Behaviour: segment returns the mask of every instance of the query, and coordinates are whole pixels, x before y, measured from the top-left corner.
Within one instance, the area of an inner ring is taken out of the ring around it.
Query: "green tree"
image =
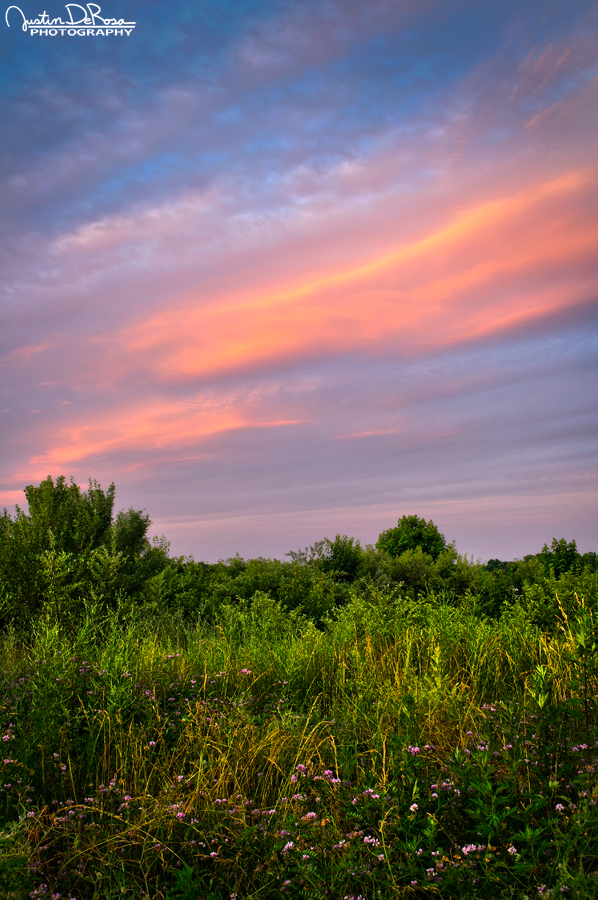
[[[125,593],[136,603],[146,581],[170,563],[167,542],[159,539],[150,544],[146,536],[151,520],[144,512],[132,509],[121,511],[113,523],[114,483],[105,492],[96,481],[90,480],[86,491],[60,475],[55,481],[49,476],[37,486],[29,485],[24,490],[28,503],[28,514],[17,506],[14,518],[5,510],[0,517],[0,623],[12,622],[27,628],[38,613],[47,608],[62,622],[68,621],[82,610],[87,599],[106,605],[114,605]]]
[[[582,558],[577,551],[576,541],[574,540],[567,542],[565,538],[557,539],[553,538],[550,549],[546,543],[538,557],[548,572],[551,568],[557,576],[569,571],[577,564],[581,562]]]
[[[392,557],[397,557],[409,550],[414,551],[420,548],[425,553],[437,560],[442,551],[446,549],[446,540],[432,520],[427,521],[415,515],[401,517],[395,527],[381,533],[376,543],[378,549],[386,552]]]
[[[333,542],[327,538],[322,542],[322,556],[320,562],[320,566],[323,572],[330,574],[335,580],[352,582],[357,576],[358,570],[363,556],[363,552],[359,542],[344,535],[337,534]]]
[[[116,551],[122,552],[126,557],[140,558],[150,549],[150,543],[147,537],[147,533],[151,523],[150,517],[141,510],[135,510],[130,507],[127,511],[121,510],[118,514],[112,526]]]
[[[43,550],[30,518],[18,506],[14,520],[5,509],[0,519],[0,621],[25,620],[38,608],[43,588],[43,575],[39,562],[40,555]]]
[[[82,491],[72,478],[68,484],[64,476],[59,476],[55,483],[49,475],[39,486],[29,485],[24,490],[28,503],[30,523],[42,550],[52,548],[59,552],[77,553],[97,548],[106,543],[112,521],[115,487],[113,482],[105,493],[96,481],[89,480],[87,491]]]

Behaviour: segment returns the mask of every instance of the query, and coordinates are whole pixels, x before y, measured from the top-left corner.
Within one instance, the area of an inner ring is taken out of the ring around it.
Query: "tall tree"
[[[542,552],[537,555],[540,560],[544,565],[546,569],[552,568],[556,575],[561,575],[573,568],[576,564],[581,562],[582,558],[578,552],[575,539],[567,543],[566,538],[557,539],[553,538],[550,548],[544,543]]]
[[[89,480],[87,491],[82,491],[72,478],[68,484],[64,476],[59,476],[55,483],[49,475],[39,486],[29,485],[24,490],[28,502],[30,523],[39,542],[40,550],[47,549],[50,545],[58,551],[78,553],[96,548],[106,543],[112,521],[115,487],[114,483],[104,492],[97,481]]]
[[[130,510],[113,525],[112,516],[115,488],[113,483],[105,492],[96,481],[90,480],[86,490],[60,476],[55,481],[49,476],[37,486],[29,485],[24,489],[28,504],[27,514],[17,506],[15,516],[11,517],[5,509],[0,518],[0,621],[11,621],[26,624],[48,604],[53,605],[63,618],[74,610],[79,600],[86,598],[116,596],[122,579],[122,571],[127,554],[132,560],[137,558],[149,524],[149,518]]]
[[[432,520],[427,521],[415,515],[401,517],[396,526],[381,533],[376,543],[377,548],[386,552],[393,557],[397,557],[408,550],[415,550],[419,548],[436,560],[446,547],[446,540]]]

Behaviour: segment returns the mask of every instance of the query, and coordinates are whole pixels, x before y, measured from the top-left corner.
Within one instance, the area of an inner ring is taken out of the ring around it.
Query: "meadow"
[[[598,638],[596,625],[596,555],[579,556],[573,543],[556,541],[534,557],[512,563],[473,563],[449,547],[363,548],[343,535],[291,556],[290,562],[234,559],[213,566],[169,557],[164,542],[147,543],[129,556],[117,546],[113,519],[109,544],[60,550],[55,532],[45,550],[22,538],[36,515],[4,519],[2,590],[0,717],[0,897],[195,900],[437,898],[590,898],[598,895]],[[25,584],[18,563],[18,540],[25,558],[38,560],[35,578]]]

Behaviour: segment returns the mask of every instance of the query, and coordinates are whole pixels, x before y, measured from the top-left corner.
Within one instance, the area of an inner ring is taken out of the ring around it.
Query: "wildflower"
[[[463,854],[466,856],[470,853],[474,852],[479,853],[485,850],[484,846],[482,845],[469,844],[461,848]]]
[[[380,795],[374,792],[372,788],[368,788],[364,790],[363,794],[364,796],[368,795],[370,799],[379,799]]]
[[[252,674],[250,669],[244,668],[241,670],[241,674],[248,675]]]
[[[512,855],[516,854],[518,852],[516,848],[513,846],[509,846],[511,847],[507,848],[507,852]]]
[[[290,841],[289,842],[288,841],[284,847],[283,846],[282,852],[285,853],[294,848],[294,842]]]
[[[410,807],[410,811],[413,813],[418,810],[418,805],[417,803],[413,803]]]

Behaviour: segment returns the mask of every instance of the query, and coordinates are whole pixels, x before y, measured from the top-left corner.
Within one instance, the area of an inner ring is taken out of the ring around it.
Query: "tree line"
[[[453,605],[467,604],[482,617],[518,612],[544,629],[555,629],[560,615],[583,597],[595,603],[598,568],[597,553],[578,553],[575,541],[555,538],[538,552],[513,561],[493,559],[484,564],[460,555],[433,523],[415,515],[401,516],[396,525],[381,533],[375,545],[362,546],[358,540],[338,533],[334,539],[325,538],[302,550],[288,552],[288,560],[259,558],[246,560],[238,556],[212,564],[172,555],[165,538],[149,538],[151,520],[144,510],[126,509],[114,514],[115,484],[105,490],[91,479],[85,491],[62,475],[54,481],[50,476],[36,486],[26,486],[27,513],[17,506],[14,516],[5,509],[0,519],[0,627],[28,631],[41,615],[50,616],[66,627],[76,621],[88,605],[120,611],[123,615],[176,613],[182,617],[217,624],[224,604],[250,604],[256,593],[267,594],[284,608],[299,611],[320,628],[358,593],[383,590],[422,600],[432,597]]]

